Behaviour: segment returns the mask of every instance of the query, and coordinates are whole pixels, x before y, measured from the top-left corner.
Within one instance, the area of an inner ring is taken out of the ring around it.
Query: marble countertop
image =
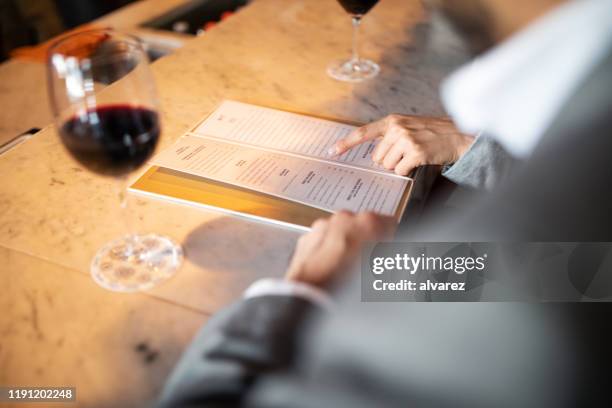
[[[0,320],[0,384],[25,385],[77,384],[80,406],[147,406],[191,337],[208,316],[235,299],[252,281],[265,276],[282,276],[299,233],[210,211],[140,196],[131,196],[131,205],[137,231],[168,234],[184,245],[186,262],[174,278],[147,293],[127,295],[108,292],[96,286],[89,278],[88,267],[94,252],[106,242],[124,233],[125,227],[119,222],[115,183],[82,170],[64,151],[52,126],[48,126],[34,137],[0,157],[0,246],[1,282],[10,295],[0,298],[3,313]],[[229,99],[364,122],[395,112],[435,115],[443,113],[437,97],[437,85],[444,74],[464,60],[464,51],[446,30],[428,22],[419,0],[382,0],[363,21],[363,54],[381,63],[381,76],[361,84],[339,83],[327,77],[324,69],[331,60],[349,55],[350,20],[333,0],[257,0],[205,35],[191,40],[178,51],[152,64],[162,105],[163,130],[160,148],[165,148],[224,99]],[[128,376],[135,381],[135,388],[127,386],[120,378]]]
[[[168,374],[199,327],[206,321],[208,315],[176,305],[159,301],[144,294],[119,295],[99,289],[87,275],[16,251],[0,248],[0,284],[5,292],[0,298],[0,383],[4,386],[68,386],[76,388],[77,403],[29,404],[16,404],[20,407],[141,407],[150,406],[164,383]],[[0,402],[1,407],[15,406]]]
[[[46,126],[53,120],[48,103],[47,94],[45,65],[41,63],[15,60],[10,60],[0,65],[0,146],[16,136],[33,128],[41,128]]]

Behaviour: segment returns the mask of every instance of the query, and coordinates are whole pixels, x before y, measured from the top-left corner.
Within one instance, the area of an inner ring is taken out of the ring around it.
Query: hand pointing
[[[331,148],[329,153],[333,155],[339,155],[360,144],[378,138],[382,138],[372,154],[373,161],[394,172],[399,175],[407,175],[415,168],[422,165],[433,164],[443,165],[452,163],[459,159],[471,145],[474,139],[472,136],[460,133],[449,119],[443,118],[412,116],[394,114],[356,129],[345,138],[339,141]]]

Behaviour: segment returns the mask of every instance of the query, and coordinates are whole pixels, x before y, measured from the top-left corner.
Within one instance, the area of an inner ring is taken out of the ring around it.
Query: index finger
[[[347,137],[336,142],[329,150],[330,155],[340,155],[352,148],[360,144],[384,135],[387,125],[385,119],[380,119],[380,120],[367,124],[352,131]]]

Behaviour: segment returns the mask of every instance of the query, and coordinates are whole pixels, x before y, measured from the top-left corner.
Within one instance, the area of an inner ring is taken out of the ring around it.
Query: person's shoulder
[[[558,139],[558,134],[580,133],[586,129],[608,125],[612,119],[612,50],[611,48],[601,60],[581,82],[560,109],[548,130],[544,139],[554,137]]]

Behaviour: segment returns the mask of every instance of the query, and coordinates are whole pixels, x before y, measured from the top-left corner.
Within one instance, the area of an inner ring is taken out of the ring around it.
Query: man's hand
[[[374,241],[389,238],[393,235],[396,225],[394,218],[377,215],[373,213],[363,213],[355,214],[348,212],[342,211],[326,219],[320,219],[314,222],[311,231],[301,237],[298,241],[294,255],[286,275],[287,279],[306,283],[321,287],[325,287],[350,267],[357,260],[362,244],[366,241]]]
[[[337,142],[335,146],[330,149],[331,154],[339,155],[360,144],[376,138],[383,137],[372,154],[372,160],[390,170],[394,170],[396,174],[405,176],[418,166],[431,164],[436,165],[442,165],[454,163],[466,152],[473,142],[474,137],[460,133],[449,119],[444,118],[409,116],[394,114],[359,128],[354,131],[344,139]]]

